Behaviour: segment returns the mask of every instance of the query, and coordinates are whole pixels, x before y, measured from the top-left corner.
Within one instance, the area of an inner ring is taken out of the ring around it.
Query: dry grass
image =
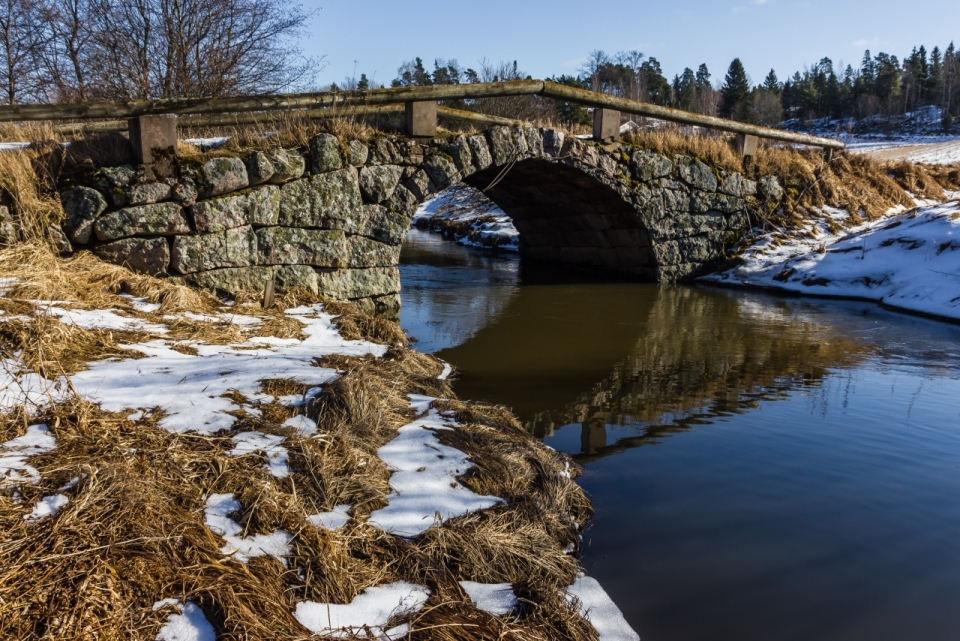
[[[413,639],[596,639],[593,629],[567,607],[559,590],[574,579],[576,559],[562,553],[591,512],[583,493],[565,474],[566,458],[530,439],[506,410],[450,401],[437,404],[462,422],[442,439],[468,453],[476,465],[461,481],[477,491],[506,497],[510,505],[452,520],[410,542],[388,535],[365,522],[371,511],[384,506],[390,472],[375,454],[412,416],[406,394],[454,398],[448,383],[437,379],[444,366],[435,358],[410,350],[396,325],[366,316],[348,305],[327,304],[346,336],[391,344],[384,358],[329,356],[317,364],[338,369],[342,374],[304,409],[263,401],[258,417],[239,410],[233,430],[210,436],[170,433],[156,425],[163,413],[157,409],[135,422],[75,397],[28,416],[23,409],[0,416],[0,443],[21,434],[26,423],[46,422],[57,439],[57,450],[29,459],[42,475],[41,483],[0,494],[0,638],[84,640],[153,639],[170,609],[152,612],[152,603],[163,598],[189,598],[201,607],[222,640],[301,640],[310,636],[291,615],[299,600],[347,603],[365,588],[401,579],[428,586],[433,593],[425,609],[414,618]],[[6,315],[34,313],[36,299],[69,301],[75,308],[118,309],[124,314],[158,322],[164,313],[216,313],[221,304],[212,297],[82,256],[61,261],[42,245],[22,245],[0,252],[0,276],[21,279],[1,302]],[[16,355],[50,378],[81,368],[85,362],[110,356],[131,357],[128,345],[148,338],[136,332],[84,330],[41,315],[28,323],[6,318],[0,325],[0,345],[6,358]],[[233,517],[252,535],[281,529],[294,535],[287,567],[269,557],[254,558],[246,566],[221,554],[222,540],[204,527],[205,498],[214,493],[233,493],[244,509]],[[261,456],[231,457],[231,435],[250,430],[286,436],[292,475],[278,480],[265,470]],[[469,579],[512,582],[525,601],[516,616],[497,619],[474,608],[456,581]],[[192,335],[197,342],[242,340],[258,329],[184,320],[170,323],[170,338]],[[33,504],[78,476],[81,480],[58,515],[31,524],[22,519]],[[339,531],[318,530],[305,517],[342,504],[352,504],[352,520]],[[256,310],[275,336],[293,332],[281,322],[283,307],[313,301],[286,294],[273,310]],[[317,420],[319,436],[299,437],[282,423],[299,411]],[[266,376],[261,391],[275,396],[305,392],[305,385]],[[164,310],[147,315],[127,305],[120,291],[158,301]]]

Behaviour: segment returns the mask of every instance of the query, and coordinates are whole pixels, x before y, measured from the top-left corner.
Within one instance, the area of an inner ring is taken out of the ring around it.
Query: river
[[[585,533],[581,553],[586,572],[600,581],[644,641],[729,640],[957,640],[960,628],[960,327],[891,312],[869,303],[788,298],[754,292],[597,281],[558,268],[526,265],[516,255],[482,253],[413,229],[401,255],[402,301],[401,322],[420,350],[435,354],[458,368],[455,391],[462,398],[506,405],[544,442],[571,455],[586,468],[579,482],[591,496],[596,514]]]

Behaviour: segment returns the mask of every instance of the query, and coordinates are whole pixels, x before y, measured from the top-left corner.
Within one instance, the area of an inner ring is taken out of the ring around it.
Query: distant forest
[[[593,51],[577,75],[561,75],[549,79],[555,82],[660,105],[766,125],[775,125],[789,119],[807,120],[826,117],[862,119],[873,115],[899,115],[929,104],[942,108],[944,129],[948,129],[960,112],[960,55],[952,41],[946,49],[917,47],[901,62],[895,55],[866,51],[859,66],[837,69],[829,57],[781,81],[772,68],[760,84],[753,85],[740,59],[732,60],[721,82],[714,81],[707,64],[700,64],[696,71],[689,67],[669,81],[664,75],[658,60],[635,51],[610,55],[602,51]],[[515,63],[496,67],[482,62],[479,71],[461,67],[456,60],[435,60],[432,72],[425,67],[421,57],[400,66],[392,86],[452,84],[525,78]],[[589,120],[586,110],[563,104],[560,115],[564,120],[585,123]],[[347,80],[343,88],[370,88],[366,75],[357,82]]]
[[[234,96],[316,88],[315,78],[324,61],[305,57],[299,46],[310,15],[293,0],[0,0],[0,104]],[[859,66],[838,69],[828,57],[782,81],[772,69],[759,84],[752,83],[740,59],[733,60],[723,77],[714,78],[705,64],[686,69],[671,80],[664,76],[659,60],[636,51],[612,54],[594,50],[577,74],[549,78],[556,82],[662,105],[768,125],[790,119],[849,118],[902,114],[928,104],[942,108],[945,128],[960,114],[960,55],[952,42],[946,49],[918,47],[902,60],[888,53],[865,53]],[[454,60],[434,60],[432,70],[419,57],[400,66],[393,86],[470,83],[528,77],[513,63],[480,63],[477,69],[463,68]],[[568,122],[589,122],[588,111],[573,105],[544,105],[545,101],[504,99],[473,102],[471,106],[514,117],[557,117]],[[364,75],[333,86],[342,89],[373,88],[374,84]]]

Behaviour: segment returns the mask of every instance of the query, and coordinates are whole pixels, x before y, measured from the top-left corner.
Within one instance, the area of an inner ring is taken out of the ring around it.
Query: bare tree
[[[8,104],[15,104],[25,99],[33,98],[38,88],[37,62],[44,43],[44,31],[41,25],[41,8],[36,0],[0,0],[0,87]]]

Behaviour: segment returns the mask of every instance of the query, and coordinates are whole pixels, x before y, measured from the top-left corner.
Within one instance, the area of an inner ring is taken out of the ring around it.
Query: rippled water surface
[[[792,298],[717,289],[590,282],[555,268],[531,269],[515,257],[485,255],[419,232],[410,232],[402,257],[403,303],[401,322],[422,350],[435,353],[460,369],[455,389],[461,397],[510,405],[530,430],[556,448],[571,453],[586,469],[579,482],[590,493],[597,513],[584,537],[582,555],[587,571],[601,581],[644,641],[715,640],[957,640],[960,630],[960,327],[888,312],[872,304]]]

